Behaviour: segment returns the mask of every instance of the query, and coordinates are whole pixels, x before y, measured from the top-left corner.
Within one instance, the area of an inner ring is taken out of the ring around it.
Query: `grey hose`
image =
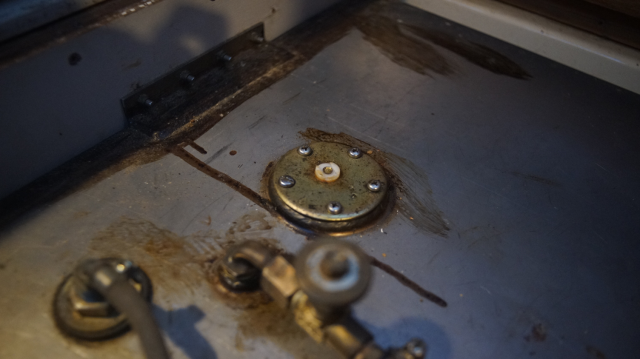
[[[144,352],[147,359],[170,359],[161,333],[155,321],[149,305],[129,282],[126,276],[118,272],[111,266],[100,261],[90,260],[82,264],[78,269],[76,273],[80,279],[103,296],[107,302],[119,312],[125,315],[133,330],[137,332]]]
[[[147,359],[169,359],[169,355],[166,348],[162,335],[155,321],[149,305],[127,280],[117,280],[102,293],[108,303],[121,313],[125,314],[130,325],[138,334],[142,347]]]

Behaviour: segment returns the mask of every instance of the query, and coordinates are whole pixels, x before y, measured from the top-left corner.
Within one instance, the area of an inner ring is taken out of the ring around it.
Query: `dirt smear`
[[[432,73],[443,75],[450,75],[459,71],[454,64],[443,55],[434,45],[444,48],[462,57],[468,61],[480,67],[497,74],[525,80],[531,78],[530,74],[516,63],[505,56],[486,46],[465,39],[461,36],[437,29],[439,24],[423,12],[409,5],[391,1],[381,1],[370,6],[356,18],[355,25],[364,35],[364,39],[379,49],[381,53],[397,64],[424,75]]]
[[[372,261],[372,265],[382,270],[400,282],[401,284],[410,289],[420,296],[442,307],[447,307],[447,302],[435,294],[423,288],[419,285],[401,273],[390,266],[380,261],[374,257],[370,257]]]
[[[410,161],[391,153],[384,152],[365,142],[344,133],[335,134],[312,128],[309,128],[299,133],[305,138],[312,141],[334,142],[360,148],[375,159],[384,169],[390,181],[391,188],[395,189],[397,198],[396,205],[399,212],[415,227],[426,232],[446,237],[449,228],[435,202],[432,197],[432,192],[426,173]]]
[[[400,30],[397,21],[380,15],[376,13],[372,13],[358,18],[354,25],[364,34],[364,39],[379,49],[381,53],[397,64],[410,69],[421,74],[426,75],[432,72],[443,75],[453,74],[455,72],[453,66],[431,45],[404,35]]]
[[[91,242],[88,256],[97,257],[113,256],[118,257],[126,256],[142,268],[152,279],[154,290],[161,292],[160,296],[167,297],[170,293],[192,294],[204,284],[210,287],[215,298],[235,310],[238,326],[235,341],[236,350],[245,352],[256,350],[252,344],[257,340],[267,339],[297,358],[334,358],[336,354],[329,349],[314,342],[295,322],[291,313],[278,307],[265,292],[259,291],[242,293],[230,291],[221,284],[216,270],[226,249],[234,244],[247,240],[257,240],[271,249],[275,253],[290,257],[274,239],[265,238],[273,227],[273,219],[264,213],[252,212],[237,219],[225,233],[218,233],[214,231],[197,232],[187,236],[181,236],[145,220],[122,217],[97,235]]]
[[[518,79],[525,80],[531,78],[531,75],[519,65],[505,56],[490,48],[444,32],[412,25],[400,24],[398,26],[401,33],[413,38],[417,37],[422,40],[425,40],[449,50],[464,58],[470,62],[476,65],[494,73],[507,76]]]
[[[275,302],[272,302],[241,311],[237,314],[238,328],[235,340],[235,346],[238,351],[254,351],[259,349],[252,346],[253,341],[258,340],[267,339],[296,358],[336,358],[336,354],[330,347],[316,343],[304,330],[299,327],[295,321],[292,313],[277,306]]]
[[[214,230],[202,231],[185,236],[181,236],[167,229],[159,227],[150,221],[126,217],[122,217],[105,229],[92,239],[87,257],[126,257],[141,267],[153,281],[154,291],[159,290],[164,294],[188,292],[192,294],[205,283],[209,283],[215,293],[226,293],[227,291],[218,291],[220,284],[214,274],[214,263],[228,247],[246,240],[258,240],[278,252],[282,251],[276,239],[270,239],[273,219],[265,213],[251,212],[238,218],[226,232],[220,233]],[[250,306],[254,303],[264,303],[265,299],[247,295],[236,295],[233,299],[244,307]]]

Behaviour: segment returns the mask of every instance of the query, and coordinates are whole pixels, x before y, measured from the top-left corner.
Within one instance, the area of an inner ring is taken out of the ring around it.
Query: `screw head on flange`
[[[338,202],[330,202],[328,205],[328,209],[331,214],[337,214],[341,213],[342,209],[342,205]]]
[[[298,148],[298,153],[303,156],[307,156],[311,155],[313,151],[310,146],[306,146],[306,145]]]
[[[358,148],[354,148],[356,147],[349,149],[349,156],[356,159],[362,157],[362,151]]]
[[[367,185],[368,190],[372,192],[379,192],[382,188],[382,183],[378,180],[371,180]]]
[[[281,176],[278,182],[281,187],[286,188],[290,188],[294,186],[296,182],[294,178],[288,175],[285,175]]]

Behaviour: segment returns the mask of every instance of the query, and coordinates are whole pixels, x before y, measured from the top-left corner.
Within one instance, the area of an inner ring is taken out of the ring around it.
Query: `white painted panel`
[[[640,93],[640,51],[628,47],[517,8],[490,0],[405,0],[407,3],[459,23],[563,64],[636,93]]]

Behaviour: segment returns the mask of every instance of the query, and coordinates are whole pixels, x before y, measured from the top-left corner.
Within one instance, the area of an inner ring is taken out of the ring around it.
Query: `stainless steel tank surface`
[[[103,159],[124,144],[109,144],[89,160],[77,161],[54,181],[32,189],[39,197],[0,227],[0,358],[143,358],[144,354],[136,321],[130,331],[117,315],[103,322],[116,309],[99,303],[110,296],[107,284],[129,271],[131,263],[145,273],[132,274],[122,282],[144,295],[171,358],[332,358],[336,357],[383,358],[378,349],[397,348],[393,357],[441,359],[468,358],[640,358],[640,261],[640,96],[434,15],[394,2],[373,2],[327,13],[309,21],[319,28],[296,28],[262,47],[286,51],[288,56],[219,102],[197,103],[179,110],[197,120],[172,129],[171,135],[153,137],[134,125],[124,131],[127,140],[146,144],[121,156]],[[96,325],[86,339],[73,337],[86,318]],[[86,285],[97,290],[97,300],[84,296]],[[59,321],[76,326],[61,330]]]

